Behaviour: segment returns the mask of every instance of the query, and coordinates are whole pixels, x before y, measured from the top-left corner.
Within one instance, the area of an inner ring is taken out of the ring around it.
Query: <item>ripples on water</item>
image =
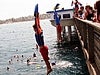
[[[34,32],[33,31],[32,26],[34,22],[32,21],[28,22],[26,22],[18,23],[8,24],[0,25],[0,75],[46,75],[46,68],[44,62],[40,61],[42,60],[42,58],[38,50],[35,49],[35,44],[36,44],[34,36]],[[74,50],[75,46],[71,47],[66,46],[62,48],[57,48],[56,41],[56,32],[55,27],[51,26],[49,21],[47,20],[43,20],[45,21],[41,21],[42,29],[43,27],[45,43],[48,45],[49,49],[50,62],[56,61],[56,66],[53,67],[53,70],[51,74],[49,75],[89,75],[87,69],[85,62],[85,60],[81,51],[82,50]],[[28,66],[25,62],[26,62],[27,58],[31,58],[31,61],[39,62],[37,64],[33,64]],[[34,60],[34,58],[32,58],[32,56],[34,52],[35,52],[37,56],[37,60]],[[8,72],[7,70],[7,66],[8,67],[10,68]],[[19,57],[20,58],[15,57],[15,58],[13,57],[18,55]],[[12,61],[10,65],[9,62],[10,61],[11,61],[12,58]],[[23,58],[21,57],[22,55],[24,56]]]

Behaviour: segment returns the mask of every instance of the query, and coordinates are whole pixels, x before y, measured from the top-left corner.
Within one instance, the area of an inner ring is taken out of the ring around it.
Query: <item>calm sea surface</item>
[[[34,36],[34,32],[32,26],[35,23],[32,21],[28,22],[16,23],[10,24],[6,24],[0,25],[0,75],[46,75],[46,67],[44,61],[42,61],[42,58],[39,52],[40,51],[36,49],[36,44]],[[42,20],[41,23],[42,29],[43,27],[44,34],[45,44],[48,45],[49,49],[49,55],[51,64],[52,62],[56,62],[56,66],[53,66],[53,70],[50,75],[89,75],[88,72],[87,67],[85,63],[85,58],[84,60],[83,54],[80,49],[76,50],[75,49],[74,50],[75,46],[70,47],[66,46],[62,48],[57,48],[56,39],[56,31],[55,27],[53,27],[49,21],[50,20]],[[36,62],[35,64],[27,65],[26,63],[27,59],[30,59],[31,62]],[[35,58],[32,57],[34,52],[36,53],[37,57]],[[9,67],[9,70],[7,70],[7,67]],[[11,63],[8,62],[11,61]],[[22,56],[23,54],[23,58]]]

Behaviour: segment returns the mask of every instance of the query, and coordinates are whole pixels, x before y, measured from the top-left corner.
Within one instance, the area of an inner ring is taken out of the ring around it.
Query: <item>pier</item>
[[[100,24],[99,23],[95,23],[94,21],[94,23],[90,21],[84,20],[77,18],[73,19],[75,20],[74,23],[75,21],[75,26],[77,31],[78,37],[79,37],[83,52],[84,52],[84,54],[86,61],[89,71],[90,75],[99,75],[100,69]]]
[[[74,19],[70,18],[69,19],[63,19],[62,18],[60,22],[62,27],[63,37],[67,35],[64,33],[66,32],[66,28],[65,28],[67,25],[68,32],[67,41],[71,41],[71,35],[72,31],[71,30],[71,26],[74,26]],[[57,26],[56,25],[54,20],[50,20],[50,21],[53,26]],[[66,21],[66,20],[67,20],[67,24]],[[65,37],[65,38],[66,38],[67,37]]]
[[[71,25],[72,26],[74,26],[76,34],[78,35],[78,38],[80,42],[82,50],[84,54],[84,56],[86,60],[86,62],[90,75],[99,75],[100,69],[100,24],[95,22],[84,20],[78,18],[74,18],[72,19],[62,19],[61,22],[62,27],[63,27],[67,26],[68,30],[68,34],[67,38],[68,36],[67,40],[70,41],[71,41],[72,31]],[[50,20],[52,25],[55,26],[55,24],[54,20]],[[65,34],[64,32],[63,36]]]

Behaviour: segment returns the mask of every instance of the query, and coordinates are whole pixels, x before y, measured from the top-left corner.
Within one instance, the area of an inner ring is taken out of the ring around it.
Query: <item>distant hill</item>
[[[13,18],[8,19],[4,20],[0,20],[0,24],[4,24],[7,23],[5,24],[17,22],[29,21],[33,21],[34,20],[34,16],[32,15],[25,17]],[[40,17],[40,19],[49,19],[50,17],[50,15],[46,14],[41,14]]]

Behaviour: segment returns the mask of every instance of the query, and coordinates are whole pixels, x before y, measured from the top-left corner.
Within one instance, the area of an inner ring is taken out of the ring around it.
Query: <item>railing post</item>
[[[63,33],[62,34],[64,40],[66,37],[66,30],[65,26],[62,26],[62,31]]]
[[[87,48],[87,26],[85,24],[82,26],[83,32],[82,33],[83,37],[82,37],[84,44],[84,48],[88,49]]]
[[[82,24],[79,20],[79,29],[81,37],[82,37]]]
[[[88,36],[87,34],[88,38],[87,36],[88,42],[88,49],[89,57],[89,61],[92,63],[94,63],[94,28],[88,25]]]
[[[70,43],[71,39],[71,26],[68,26],[68,40]]]

